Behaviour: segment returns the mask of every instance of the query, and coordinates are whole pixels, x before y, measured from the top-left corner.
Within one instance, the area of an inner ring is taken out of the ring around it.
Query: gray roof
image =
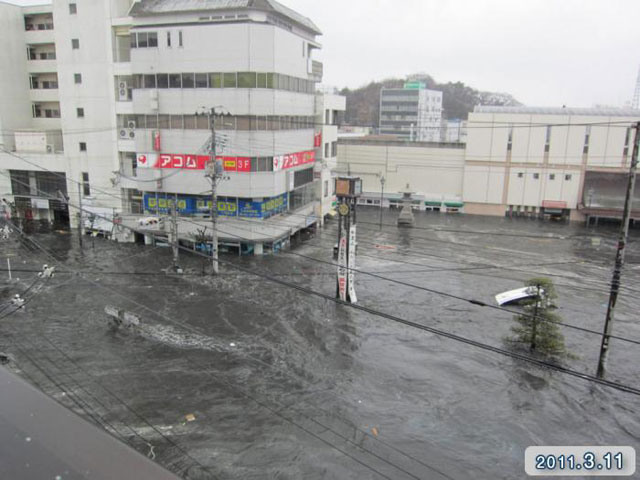
[[[283,16],[318,35],[322,34],[318,27],[308,18],[281,4],[274,0],[137,0],[132,6],[129,13],[132,17],[141,16],[147,16],[183,12],[202,12],[220,10],[243,9],[254,9],[274,12]]]
[[[608,116],[631,117],[640,117],[640,110],[628,108],[602,107],[584,108],[562,107],[533,107],[519,106],[515,107],[507,106],[491,106],[479,105],[474,108],[474,113],[500,113],[523,114],[569,115],[586,116]]]

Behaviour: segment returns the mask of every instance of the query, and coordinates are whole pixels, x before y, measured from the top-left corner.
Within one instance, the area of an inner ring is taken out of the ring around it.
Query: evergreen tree
[[[557,296],[553,282],[547,278],[532,278],[526,282],[526,286],[533,288],[536,292],[536,296],[526,301],[524,307],[525,313],[514,317],[516,324],[511,329],[514,335],[509,340],[515,343],[528,345],[531,350],[549,356],[560,356],[567,353],[564,342],[564,338],[556,322],[562,322],[562,318],[557,314],[551,311],[554,307],[552,302]]]

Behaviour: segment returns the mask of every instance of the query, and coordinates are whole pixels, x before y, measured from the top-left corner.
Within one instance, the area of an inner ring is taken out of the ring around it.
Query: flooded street
[[[57,275],[49,281],[40,281],[23,297],[28,300],[25,309],[0,320],[0,350],[13,358],[9,366],[63,404],[184,478],[279,479],[501,479],[524,478],[523,451],[531,445],[640,445],[640,397],[526,363],[343,306],[223,265],[219,278],[202,277],[203,258],[180,252],[184,276],[166,275],[163,270],[171,266],[171,249],[115,243],[87,237],[82,252],[74,234],[38,234],[33,237],[52,257],[14,233],[0,244],[3,265],[8,257],[18,282],[8,283],[8,272],[2,271],[2,303],[31,286],[43,264],[56,265]],[[595,228],[530,220],[416,213],[416,228],[399,230],[395,226],[396,211],[386,211],[382,231],[378,225],[378,210],[358,210],[358,270],[376,275],[356,274],[359,305],[503,349],[514,315],[427,291],[434,290],[495,305],[495,294],[522,286],[529,277],[551,277],[558,291],[557,312],[567,324],[602,331],[617,237],[617,226]],[[222,256],[227,262],[332,296],[336,289],[332,250],[337,236],[335,223],[330,223],[313,238],[276,256],[252,257]],[[640,230],[632,229],[613,334],[640,341]],[[640,345],[613,339],[606,379],[638,388],[640,384]],[[595,375],[601,337],[581,330],[561,328],[572,357],[563,361],[564,367]],[[114,328],[104,310],[108,304],[136,313],[142,321],[139,329]]]

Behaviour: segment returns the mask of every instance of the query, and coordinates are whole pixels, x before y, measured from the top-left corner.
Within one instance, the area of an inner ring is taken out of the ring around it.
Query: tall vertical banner
[[[348,252],[348,293],[349,299],[351,303],[356,303],[357,299],[355,291],[355,275],[354,270],[356,266],[355,262],[356,256],[356,225],[352,224],[349,231]]]
[[[152,136],[153,150],[157,152],[161,152],[161,137],[160,130],[153,130],[152,132]]]
[[[346,270],[347,262],[347,233],[343,227],[341,232],[341,236],[339,240],[338,257],[338,291],[340,300],[346,301],[347,289],[347,268]],[[339,219],[342,223],[342,218]]]

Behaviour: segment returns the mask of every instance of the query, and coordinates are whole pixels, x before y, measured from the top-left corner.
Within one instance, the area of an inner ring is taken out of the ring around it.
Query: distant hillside
[[[347,106],[345,117],[345,124],[378,126],[380,93],[381,87],[390,87],[395,88],[402,87],[406,81],[423,81],[429,89],[439,90],[443,92],[443,118],[451,119],[456,118],[466,119],[468,114],[477,105],[518,106],[522,104],[509,94],[479,91],[468,86],[461,82],[437,83],[431,76],[424,74],[409,75],[406,79],[393,78],[377,82],[373,82],[357,89],[344,88],[340,93],[347,98],[346,102]]]

